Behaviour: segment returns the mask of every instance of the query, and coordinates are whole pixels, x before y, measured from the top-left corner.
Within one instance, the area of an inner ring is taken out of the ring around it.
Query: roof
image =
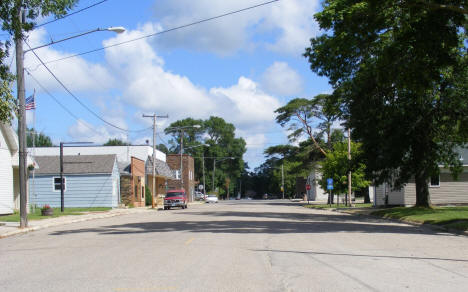
[[[157,176],[161,176],[167,178],[175,178],[174,175],[173,171],[172,171],[167,163],[161,160],[157,159],[155,160],[156,164],[155,170]],[[148,156],[148,158],[146,166],[146,173],[151,175],[153,166],[152,157]]]
[[[63,156],[64,166],[64,174],[111,174],[116,161],[116,155],[75,155],[73,156]],[[58,174],[60,173],[60,156],[36,156],[35,159],[39,166],[39,168],[35,171],[35,175]]]
[[[152,156],[153,150],[152,146],[144,145],[120,146],[105,146],[83,145],[78,146],[64,146],[63,150],[64,155],[108,155],[113,154],[117,155],[117,160],[120,162],[126,162],[130,163],[132,156],[142,160],[146,160],[148,156]],[[39,147],[35,149],[36,156],[58,156],[60,153],[60,147]],[[166,162],[166,154],[156,149],[156,158]]]

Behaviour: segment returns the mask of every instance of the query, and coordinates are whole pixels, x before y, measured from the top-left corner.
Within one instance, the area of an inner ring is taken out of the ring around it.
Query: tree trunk
[[[426,172],[420,172],[415,176],[416,190],[416,202],[415,206],[418,207],[430,207],[430,198],[428,186],[428,176],[424,173]]]
[[[364,201],[364,203],[371,203],[370,198],[369,192],[369,188],[367,187],[363,189]]]

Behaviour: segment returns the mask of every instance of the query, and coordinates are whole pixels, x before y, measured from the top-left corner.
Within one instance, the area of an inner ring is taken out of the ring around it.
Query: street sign
[[[306,186],[306,190],[310,190],[311,188],[310,184],[307,184]]]
[[[203,185],[199,185],[198,188],[199,190],[203,190]]]
[[[327,190],[333,190],[333,180],[332,178],[328,178],[327,181]]]

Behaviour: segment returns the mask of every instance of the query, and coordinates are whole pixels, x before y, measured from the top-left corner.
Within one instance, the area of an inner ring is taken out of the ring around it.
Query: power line
[[[187,24],[179,26],[147,35],[133,39],[114,44],[113,45],[105,46],[73,55],[45,62],[47,64],[64,60],[103,50],[109,48],[118,46],[136,41],[143,39],[148,38],[166,33],[184,28],[185,28],[206,22],[217,19],[227,16],[235,14],[263,6],[276,2],[281,0],[271,0],[273,1],[264,2],[256,5],[241,9],[229,12],[224,14],[209,18],[204,19]]]
[[[80,122],[88,128],[97,134],[102,135],[102,133],[100,133],[95,129],[91,127],[87,124],[83,122],[80,121],[82,120],[73,113],[65,106],[53,95],[33,76],[27,69],[25,69],[29,76],[40,86],[42,90],[46,93],[61,107],[71,116],[77,120],[79,122]]]
[[[65,18],[76,14],[86,10],[103,3],[109,0],[102,0],[102,1],[95,3],[89,6],[83,8],[74,12],[67,14],[59,18],[54,19],[50,21],[43,23],[39,25],[36,25],[35,28],[37,28],[54,22]]]
[[[30,48],[31,51],[46,69],[63,88],[81,105],[93,115],[100,120],[106,124],[112,127],[120,130],[126,132],[140,132],[148,130],[151,127],[138,130],[130,130],[122,128],[107,121],[100,116],[92,110],[86,105],[76,96],[67,88],[64,84],[47,66],[37,54],[25,40],[26,45]]]

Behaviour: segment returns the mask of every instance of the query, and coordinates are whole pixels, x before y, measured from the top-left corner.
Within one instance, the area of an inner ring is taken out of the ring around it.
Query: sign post
[[[329,192],[329,202],[331,208],[332,200],[332,196],[333,184],[333,180],[332,178],[328,178],[327,181],[327,189]]]

